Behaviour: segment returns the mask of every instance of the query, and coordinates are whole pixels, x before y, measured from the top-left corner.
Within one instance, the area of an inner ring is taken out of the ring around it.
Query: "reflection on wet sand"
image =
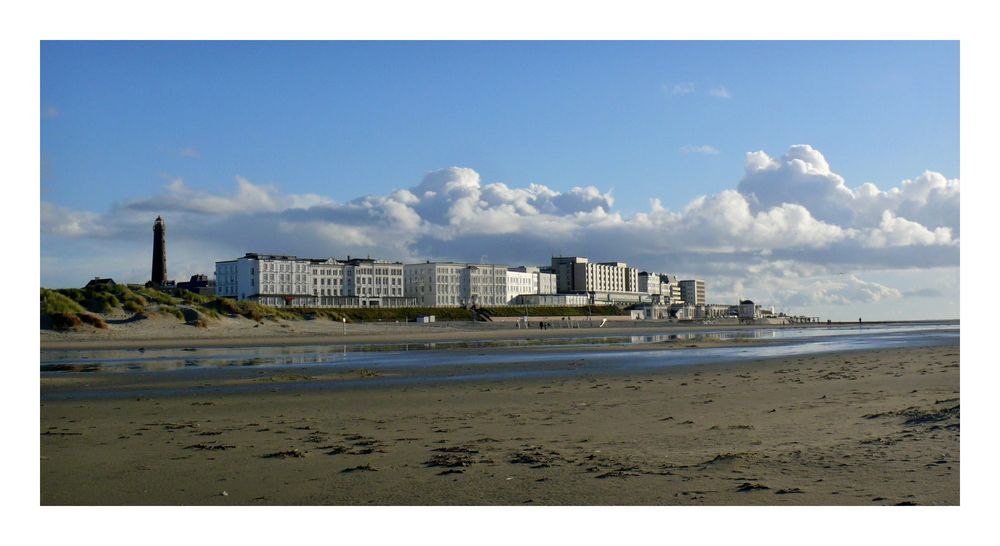
[[[346,346],[268,347],[190,350],[123,350],[54,355],[42,356],[43,400],[104,397],[115,398],[169,393],[178,394],[210,384],[218,392],[260,392],[272,388],[260,379],[280,372],[309,380],[281,381],[284,389],[329,389],[522,378],[569,377],[587,374],[630,374],[685,365],[726,363],[835,352],[912,347],[926,347],[954,343],[960,332],[956,326],[944,328],[900,328],[863,331],[843,328],[823,335],[801,336],[797,332],[765,330],[615,337],[613,343],[550,344],[518,347],[468,343],[444,344],[423,344],[420,350],[388,350],[389,346]],[[126,376],[169,373],[169,377],[129,380]],[[170,387],[156,382],[169,379],[174,383]],[[355,374],[355,370],[369,370],[368,374]],[[81,383],[72,378],[93,378]],[[97,375],[107,379],[95,382],[95,371]]]

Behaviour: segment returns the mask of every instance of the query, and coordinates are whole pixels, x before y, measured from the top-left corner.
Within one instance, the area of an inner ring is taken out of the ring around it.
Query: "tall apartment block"
[[[686,305],[704,305],[706,301],[705,296],[705,284],[703,280],[682,280],[679,282],[681,293],[681,298]]]

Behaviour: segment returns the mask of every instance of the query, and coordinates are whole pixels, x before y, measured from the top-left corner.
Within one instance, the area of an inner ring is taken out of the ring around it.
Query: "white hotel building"
[[[413,305],[413,299],[405,297],[403,282],[403,264],[367,258],[342,261],[334,259],[309,259],[290,256],[248,253],[243,257],[233,260],[216,262],[216,295],[241,300],[251,300],[269,306],[319,307],[400,307]]]
[[[557,288],[559,294],[578,294],[585,293],[589,295],[592,303],[598,304],[611,303],[638,303],[649,299],[648,294],[641,293],[639,289],[639,273],[637,269],[629,266],[623,262],[590,262],[587,257],[571,256],[554,257],[551,260],[551,268],[557,276]]]
[[[472,305],[485,306],[507,305],[520,294],[554,293],[554,275],[542,273],[536,268],[523,267],[510,269],[506,265],[445,262],[427,262],[404,265],[404,293],[415,300],[417,306],[440,307],[455,307]]]
[[[639,291],[651,295],[651,303],[668,305],[682,302],[681,288],[676,276],[643,271],[639,274],[638,279]]]
[[[681,298],[685,304],[695,306],[706,304],[705,288],[705,284],[703,280],[681,280],[679,283],[681,294]]]

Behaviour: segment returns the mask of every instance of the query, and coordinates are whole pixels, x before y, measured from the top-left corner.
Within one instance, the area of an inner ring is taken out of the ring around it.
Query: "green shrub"
[[[134,300],[129,300],[124,303],[123,306],[124,309],[132,313],[138,313],[143,311],[145,307],[143,305],[139,304]]]

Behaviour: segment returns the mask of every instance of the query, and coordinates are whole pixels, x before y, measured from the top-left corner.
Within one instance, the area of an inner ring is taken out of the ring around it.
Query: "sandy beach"
[[[93,374],[85,378],[44,375],[41,381],[41,501],[43,505],[790,505],[957,505],[959,501],[959,345],[928,348],[886,349],[789,357],[736,364],[695,365],[624,375],[583,374],[553,379],[515,379],[366,386],[363,374],[346,390],[309,389],[310,382],[328,379],[271,368],[248,377],[207,380],[201,385],[182,384],[170,374]],[[179,394],[106,399],[44,400],[46,393],[85,386],[90,381],[178,388]],[[270,387],[254,394],[217,394],[211,389],[224,381],[248,381]]]

